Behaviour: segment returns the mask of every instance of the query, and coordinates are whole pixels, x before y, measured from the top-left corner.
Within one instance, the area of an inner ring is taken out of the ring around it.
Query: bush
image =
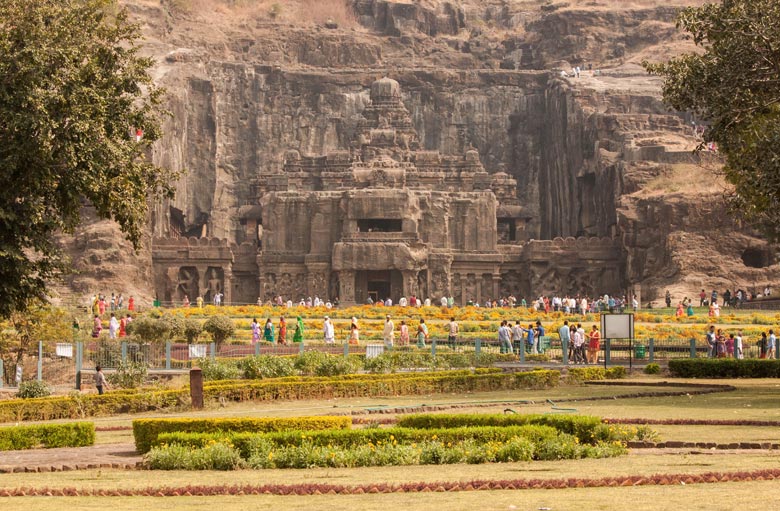
[[[780,360],[752,359],[677,359],[669,361],[669,371],[674,377],[691,378],[775,378],[780,377]]]
[[[147,468],[157,470],[231,470],[242,468],[244,464],[237,450],[224,443],[217,443],[198,449],[192,449],[184,446],[174,445],[152,449],[144,458],[144,463]]]
[[[159,436],[164,433],[178,432],[191,433],[213,433],[218,432],[222,434],[234,432],[270,432],[292,430],[343,429],[351,427],[351,419],[347,417],[340,417],[314,416],[312,417],[275,418],[240,418],[236,419],[228,418],[204,419],[138,419],[133,421],[133,433],[137,450],[142,453],[147,452]]]
[[[326,357],[331,356],[327,354],[319,351],[306,351],[306,352],[299,354],[295,359],[294,365],[295,369],[299,371],[301,375],[308,376],[312,376],[316,374],[317,368],[325,362]]]
[[[213,381],[237,379],[241,377],[241,371],[235,362],[229,361],[218,361],[207,358],[202,358],[197,360],[197,365],[202,371],[204,381]]]
[[[93,445],[95,440],[95,429],[93,423],[80,422],[76,423],[51,424],[7,427],[0,428],[0,451],[30,449],[41,447],[47,448],[70,447],[79,447]]]
[[[146,363],[132,362],[119,362],[115,371],[106,375],[107,382],[113,387],[125,389],[135,389],[141,386],[145,382],[148,370]]]
[[[292,377],[255,381],[229,381],[207,382],[204,386],[204,396],[208,399],[225,399],[235,401],[268,401],[306,399],[329,399],[341,397],[358,397],[416,395],[439,393],[457,393],[538,388],[543,385],[554,386],[558,381],[560,375],[559,371],[537,371],[513,374],[503,373],[498,369],[477,369],[426,373],[408,373],[381,375],[357,374],[331,378],[323,377]],[[0,422],[78,418],[175,409],[187,405],[189,401],[189,389],[142,392],[116,391],[101,395],[81,395],[77,400],[70,396],[0,401]]]
[[[163,343],[171,338],[172,328],[172,323],[163,318],[154,318],[150,316],[143,316],[132,321],[127,327],[127,333],[139,339],[143,342],[150,343]]]
[[[171,433],[161,435],[156,442],[161,445],[152,449],[149,456],[169,450],[164,468],[191,468],[197,465],[190,460],[202,450],[220,443],[237,451],[249,467],[260,468],[358,467],[396,465],[470,463],[529,461],[533,459],[571,459],[583,457],[608,457],[626,453],[626,449],[621,442],[588,444],[580,444],[576,438],[544,426],[527,426],[503,428],[461,428],[457,430],[405,430],[401,428],[362,430],[275,433],[265,434],[236,433],[231,435],[216,434]]]
[[[603,367],[572,367],[568,369],[567,382],[571,384],[578,384],[587,381],[611,379],[620,379],[625,377],[627,372],[624,366],[614,366],[605,370]]]
[[[20,383],[16,395],[16,397],[24,399],[45,397],[50,396],[52,392],[50,387],[45,382],[36,380],[28,380]]]
[[[183,334],[188,344],[192,344],[196,342],[203,330],[201,322],[193,318],[188,318],[184,320],[183,330]]]
[[[549,426],[561,432],[575,436],[580,441],[586,443],[592,443],[598,439],[603,440],[609,440],[609,437],[597,437],[597,433],[602,425],[601,418],[593,416],[525,414],[511,415],[489,414],[415,414],[401,417],[397,423],[399,427],[422,429],[458,428],[467,427],[507,427],[531,425]]]
[[[660,365],[656,363],[650,363],[645,366],[644,371],[645,374],[651,375],[655,374],[659,374],[661,370]]]
[[[293,359],[286,357],[264,355],[246,358],[238,362],[238,367],[243,373],[244,378],[251,379],[275,378],[291,376],[295,374],[295,368]]]
[[[203,330],[211,335],[214,342],[219,345],[220,344],[229,338],[232,337],[235,331],[235,325],[231,318],[225,315],[216,315],[208,318],[203,325]]]

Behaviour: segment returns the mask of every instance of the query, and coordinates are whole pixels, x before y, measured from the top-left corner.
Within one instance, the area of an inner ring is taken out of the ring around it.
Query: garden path
[[[34,472],[85,469],[90,468],[134,468],[136,464],[142,461],[142,456],[137,454],[133,443],[113,443],[86,447],[68,448],[38,449],[7,451],[0,453],[0,472],[20,472],[29,471]]]

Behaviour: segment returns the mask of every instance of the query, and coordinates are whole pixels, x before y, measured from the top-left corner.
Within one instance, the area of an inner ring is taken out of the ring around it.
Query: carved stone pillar
[[[224,285],[223,289],[224,297],[224,305],[228,305],[232,304],[233,300],[233,282],[232,265],[228,265],[224,270]]]
[[[355,271],[339,271],[339,296],[340,304],[350,305],[355,303]]]
[[[497,300],[501,298],[500,293],[500,286],[502,279],[501,273],[492,273],[492,280],[493,288],[492,295],[493,299]]]

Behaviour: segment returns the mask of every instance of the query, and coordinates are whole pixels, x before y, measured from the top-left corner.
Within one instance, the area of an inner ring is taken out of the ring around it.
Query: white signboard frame
[[[601,313],[601,324],[602,338],[607,339],[634,339],[634,313],[612,314],[607,314]]]

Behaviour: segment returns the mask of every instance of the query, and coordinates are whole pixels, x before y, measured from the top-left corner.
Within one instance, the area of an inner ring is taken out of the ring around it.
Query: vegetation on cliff
[[[63,268],[63,258],[54,235],[72,231],[80,220],[80,210],[85,202],[92,205],[99,217],[114,220],[137,249],[147,221],[148,196],[172,195],[171,175],[144,158],[151,144],[160,137],[162,90],[155,86],[149,73],[153,60],[139,56],[139,27],[129,22],[126,10],[117,8],[116,0],[4,0],[0,5],[0,203],[0,297],[0,318],[30,307],[30,300],[44,298],[46,283]]]

